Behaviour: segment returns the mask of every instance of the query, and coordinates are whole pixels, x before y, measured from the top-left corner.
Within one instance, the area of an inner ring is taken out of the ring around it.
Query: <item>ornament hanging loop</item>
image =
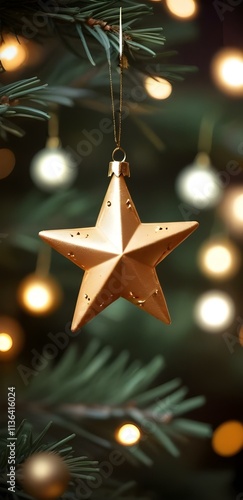
[[[114,161],[125,162],[126,158],[126,153],[124,149],[120,146],[118,146],[113,150],[112,155],[112,161]],[[116,160],[115,158],[115,154],[119,151],[121,151],[123,154],[123,158],[120,160]]]
[[[126,153],[124,149],[122,147],[118,146],[113,150],[112,155],[112,160],[109,164],[108,177],[112,176],[114,174],[118,177],[121,175],[130,177],[130,170],[129,163],[125,161],[126,159]],[[115,157],[117,152],[121,152],[123,154],[123,158],[120,160],[116,160]]]

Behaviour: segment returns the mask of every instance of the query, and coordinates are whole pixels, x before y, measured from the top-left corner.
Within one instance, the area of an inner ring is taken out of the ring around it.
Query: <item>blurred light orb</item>
[[[21,283],[18,289],[18,298],[19,302],[24,309],[31,314],[36,315],[45,315],[49,314],[58,308],[61,302],[62,298],[62,291],[60,286],[54,278],[49,275],[45,277],[37,274],[38,273],[34,273],[27,276]]]
[[[194,314],[195,320],[199,327],[206,331],[217,333],[230,326],[234,320],[235,310],[234,302],[228,294],[219,290],[213,290],[204,293],[200,296],[195,305]]]
[[[234,233],[236,235],[243,237],[243,186],[233,186],[228,188],[226,192],[223,200],[219,208],[219,212],[221,216],[224,220],[228,227],[229,231]]]
[[[24,334],[22,329],[18,321],[13,318],[9,316],[0,316],[0,361],[8,361],[17,357],[21,350],[23,345],[24,339]]]
[[[243,223],[243,193],[237,196],[236,196],[233,202],[232,208],[235,219],[238,220]]]
[[[149,96],[155,99],[162,100],[166,99],[171,95],[172,91],[172,86],[170,82],[165,79],[158,77],[155,78],[151,77],[147,77],[145,80],[145,87],[147,92]]]
[[[238,248],[230,241],[226,239],[215,238],[205,242],[201,247],[199,251],[198,258],[198,263],[202,273],[211,278],[218,279],[225,279],[233,277],[238,271],[240,267],[241,263],[241,254]]]
[[[2,148],[1,150],[0,148],[0,179],[6,178],[13,170],[15,165],[16,160],[14,154],[10,149],[6,148]]]
[[[13,342],[12,337],[7,333],[0,333],[0,351],[4,352],[8,351],[12,348]]]
[[[196,15],[197,11],[197,5],[195,1],[196,0],[166,0],[166,5],[171,14],[182,19],[187,19],[192,18]]]
[[[184,168],[178,176],[176,180],[175,188],[178,195],[183,201],[196,208],[201,209],[209,209],[215,207],[221,199],[223,194],[220,184],[220,179],[218,178],[216,170],[213,169],[210,164],[210,158],[204,153],[199,153],[192,164]]]
[[[33,158],[30,167],[30,175],[33,181],[39,189],[46,191],[53,191],[61,189],[69,188],[73,183],[77,177],[78,173],[77,167],[69,154],[60,148],[48,148],[48,147],[38,152]]]
[[[238,336],[240,345],[243,347],[243,326],[241,326],[239,330],[239,334]]]
[[[40,452],[30,455],[19,467],[18,474],[18,478],[25,492],[39,500],[56,500],[65,492],[71,479],[69,469],[67,464],[58,454],[51,452]]]
[[[243,446],[243,426],[241,422],[235,421],[232,420],[224,423],[219,426],[214,432],[212,439],[212,445],[213,449],[218,455],[226,457],[232,456],[240,452]]]
[[[139,441],[141,437],[141,433],[139,429],[136,425],[129,423],[123,425],[117,430],[116,435],[116,440],[121,444],[125,446],[131,446],[135,444]]]
[[[3,42],[0,46],[0,59],[2,63],[5,70],[8,71],[13,71],[17,69],[25,61],[27,54],[26,47],[23,43],[18,41],[16,37],[12,36],[5,36]]]
[[[239,49],[235,48],[224,48],[218,52],[214,57],[211,64],[211,69],[213,78],[216,84],[220,89],[233,95],[243,95],[243,51]]]

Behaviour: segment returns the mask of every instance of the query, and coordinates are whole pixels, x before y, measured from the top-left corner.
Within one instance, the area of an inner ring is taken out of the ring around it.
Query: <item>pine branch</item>
[[[77,49],[77,36],[89,62],[95,66],[93,48],[96,52],[99,45],[106,54],[108,60],[119,52],[119,30],[118,21],[118,1],[109,2],[102,0],[83,1],[82,6],[77,0],[71,1],[55,0],[47,5],[37,0],[28,0],[24,2],[13,0],[3,0],[0,7],[0,35],[3,41],[5,33],[10,31],[16,35],[17,39],[19,35],[29,38],[53,36],[58,35],[72,51],[71,40],[75,40],[75,53]],[[8,132],[20,137],[24,136],[24,130],[7,118],[24,117],[41,120],[48,119],[48,114],[45,109],[46,104],[51,102],[69,106],[73,104],[73,97],[87,97],[88,90],[68,89],[64,87],[49,88],[45,85],[37,85],[41,82],[35,77],[28,80],[23,80],[11,85],[2,86],[0,94],[0,134],[5,140]],[[124,46],[124,60],[128,60],[142,73],[152,74],[146,63],[146,59],[157,56],[152,47],[159,51],[165,41],[160,28],[147,28],[133,29],[134,20],[140,19],[152,13],[151,8],[146,5],[125,0],[123,8]],[[192,68],[165,64],[156,67],[156,74],[152,68],[152,73],[172,79],[182,79],[181,73],[192,70]],[[43,18],[42,29],[35,25],[35,19]],[[77,74],[77,70],[72,69],[78,66],[78,59],[72,68],[71,73]],[[26,106],[21,105],[20,100],[27,100]],[[61,74],[69,75],[68,67]],[[99,62],[103,59],[98,55]],[[27,30],[33,29],[32,34]],[[79,70],[78,75],[84,72]],[[1,70],[5,69],[1,65]]]
[[[39,79],[36,76],[31,78],[22,80],[6,85],[0,86],[0,134],[4,139],[6,136],[6,131],[21,138],[24,134],[24,130],[9,120],[9,118],[22,117],[41,120],[45,120],[49,119],[48,113],[44,110],[39,108],[45,108],[50,102],[69,106],[73,105],[73,100],[74,98],[87,96],[90,93],[86,90],[70,89],[64,86],[58,87],[47,87],[47,84],[41,84]]]
[[[66,444],[75,437],[75,434],[70,435],[63,439],[58,441],[45,443],[44,441],[51,426],[51,422],[47,424],[43,431],[36,437],[34,437],[32,425],[26,421],[22,421],[15,434],[16,439],[15,456],[16,469],[17,471],[16,478],[18,478],[18,473],[21,469],[21,466],[27,458],[36,453],[49,452],[49,453],[54,452],[58,454],[66,464],[70,474],[71,481],[75,480],[76,478],[94,480],[94,473],[99,472],[98,463],[97,461],[90,460],[85,456],[74,457],[73,455],[74,451],[72,446]],[[8,455],[9,451],[7,446],[8,442],[6,437],[0,437],[0,489],[6,493],[8,492],[7,474],[8,470]],[[16,484],[16,498],[32,498],[24,493],[18,481]]]
[[[55,442],[49,443],[44,442],[51,426],[51,422],[46,426],[40,434],[34,437],[32,425],[26,421],[22,421],[16,432],[16,446],[15,450],[16,470],[16,490],[14,494],[9,493],[7,480],[8,466],[8,450],[7,446],[8,442],[5,437],[0,437],[0,494],[2,498],[17,500],[23,499],[34,500],[33,497],[25,493],[22,489],[18,481],[19,474],[21,471],[21,466],[27,458],[38,453],[46,452],[51,453],[55,452],[60,456],[68,468],[70,475],[68,498],[72,498],[76,500],[76,492],[77,480],[87,480],[91,481],[95,479],[100,470],[97,461],[89,460],[85,456],[73,457],[73,447],[67,444],[76,436],[73,434],[61,440]],[[133,480],[126,483],[111,479],[102,482],[102,484],[97,491],[96,486],[89,496],[93,500],[115,499],[120,500],[124,499],[129,500],[149,500],[149,499],[136,494],[136,484]]]
[[[59,0],[46,4],[37,0],[22,1],[18,0],[2,0],[0,9],[1,35],[3,40],[5,32],[11,32],[17,36],[40,39],[58,34],[60,38],[64,40],[76,36],[81,42],[84,52],[91,64],[95,65],[95,61],[89,46],[89,41],[98,43],[106,52],[108,59],[114,51],[117,56],[119,49],[119,2],[115,1],[99,0],[83,1],[81,6],[79,0]],[[146,5],[127,0],[123,0],[124,54],[136,60],[137,56],[149,55],[153,57],[157,54],[150,48],[151,44],[157,49],[163,45],[165,39],[162,35],[162,28],[146,28],[138,30],[132,28],[132,24],[139,19],[147,17],[152,12],[152,8]],[[43,20],[40,28],[40,23],[36,22],[39,17]]]
[[[201,396],[185,400],[188,390],[181,386],[180,380],[176,379],[151,389],[149,387],[160,373],[164,363],[163,358],[158,356],[145,366],[138,360],[128,364],[129,353],[124,351],[115,360],[111,361],[112,350],[108,347],[100,348],[99,342],[93,340],[80,358],[74,346],[70,347],[57,366],[49,368],[33,379],[32,384],[26,389],[23,406],[31,413],[44,414],[45,418],[51,418],[52,408],[56,408],[54,420],[57,424],[75,432],[87,439],[107,447],[114,445],[114,439],[110,436],[103,444],[95,433],[90,433],[85,427],[85,422],[90,421],[96,422],[114,419],[118,422],[129,420],[137,424],[142,430],[146,439],[152,439],[173,455],[178,457],[179,451],[174,441],[184,435],[193,435],[199,437],[209,437],[211,433],[210,427],[206,424],[179,418],[186,412],[194,410],[204,404],[206,400]],[[151,461],[143,451],[138,449],[132,454],[148,465]],[[38,402],[35,402],[35,394],[38,394]]]
[[[0,86],[0,134],[3,139],[6,139],[7,132],[21,138],[24,134],[24,130],[17,125],[11,122],[8,118],[23,117],[42,120],[47,120],[50,116],[44,111],[33,106],[21,106],[20,101],[24,99],[32,104],[38,95],[37,93],[46,89],[46,84],[40,85],[40,80],[36,77],[23,80],[8,85]]]
[[[7,128],[5,125],[5,121],[6,117],[27,116],[25,117],[40,119],[48,119],[49,115],[45,112],[41,110],[28,106],[21,106],[19,103],[21,99],[29,99],[31,102],[31,97],[32,95],[36,96],[40,90],[44,91],[43,90],[47,85],[37,85],[41,82],[38,78],[34,77],[29,79],[19,81],[12,84],[6,85],[0,87],[0,127],[4,130],[9,130],[9,121],[7,121]],[[14,126],[13,128],[13,134],[15,131]]]

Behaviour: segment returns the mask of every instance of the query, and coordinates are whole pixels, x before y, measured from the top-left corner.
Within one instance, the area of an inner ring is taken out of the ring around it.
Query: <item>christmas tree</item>
[[[0,343],[1,372],[0,499],[130,499],[243,499],[241,466],[243,439],[241,391],[243,330],[240,304],[242,276],[242,54],[239,47],[241,5],[221,1],[199,6],[194,0],[138,3],[134,1],[78,0],[3,0],[0,5],[1,33],[0,173],[1,193],[1,288]],[[175,249],[196,227],[199,221],[199,229]]]

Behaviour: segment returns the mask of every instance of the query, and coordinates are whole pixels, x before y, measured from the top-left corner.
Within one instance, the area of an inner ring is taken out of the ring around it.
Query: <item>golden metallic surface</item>
[[[113,175],[103,202],[95,227],[43,231],[39,233],[40,237],[60,253],[82,268],[85,272],[78,297],[71,329],[75,331],[92,319],[118,298],[122,297],[165,323],[170,324],[170,318],[165,299],[155,269],[156,265],[160,262],[176,247],[198,227],[198,223],[194,221],[166,223],[141,223],[127,186],[123,175],[118,176]]]
[[[108,177],[111,177],[114,173],[116,176],[120,176],[121,175],[130,177],[130,170],[129,163],[124,161],[117,161],[113,160],[113,161],[109,163]]]
[[[57,453],[40,452],[29,456],[19,467],[17,471],[17,477],[25,492],[39,500],[57,500],[64,493],[68,486],[70,479],[70,473],[67,465],[61,457]]]

